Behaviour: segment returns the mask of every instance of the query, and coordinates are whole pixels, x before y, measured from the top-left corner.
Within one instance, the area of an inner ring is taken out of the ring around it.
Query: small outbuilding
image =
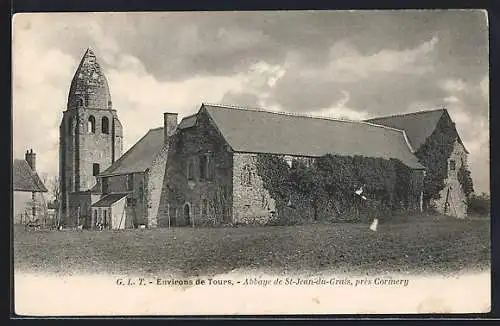
[[[92,205],[91,229],[124,229],[133,227],[133,222],[131,218],[127,218],[126,209],[126,201],[127,193],[116,193],[112,194],[108,194]]]

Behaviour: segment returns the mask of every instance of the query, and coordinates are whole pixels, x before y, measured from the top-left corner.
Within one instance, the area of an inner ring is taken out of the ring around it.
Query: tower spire
[[[112,103],[108,83],[94,52],[91,47],[88,47],[85,52],[75,73],[71,85],[68,100],[67,108],[72,109],[82,107],[98,109],[112,109]]]

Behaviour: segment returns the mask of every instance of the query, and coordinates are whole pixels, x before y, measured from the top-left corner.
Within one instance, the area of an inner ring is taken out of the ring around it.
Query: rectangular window
[[[104,209],[103,212],[103,223],[106,228],[107,226],[107,221],[108,223],[107,218],[107,209]]]
[[[215,166],[214,164],[215,162],[213,153],[209,153],[208,155],[207,153],[207,179],[209,180],[213,180],[215,176]]]
[[[208,159],[207,155],[203,154],[204,155],[200,155],[199,160],[199,176],[200,180],[206,180],[207,178],[207,167]]]
[[[201,212],[202,216],[207,216],[208,210],[208,203],[207,199],[202,199],[201,206]]]
[[[134,186],[134,174],[128,174],[127,177],[127,190],[132,191]]]
[[[188,181],[189,180],[193,180],[194,178],[194,158],[190,157],[192,158],[188,158],[187,163],[186,173]]]
[[[456,164],[455,160],[450,160],[450,171],[454,171],[456,168]]]
[[[108,192],[108,178],[102,178],[102,192],[103,194],[107,194]]]
[[[99,175],[100,171],[100,169],[99,171],[100,167],[98,163],[93,163],[93,176],[95,176]]]
[[[135,207],[135,202],[134,198],[128,197],[127,198],[127,206],[133,207],[134,205]]]

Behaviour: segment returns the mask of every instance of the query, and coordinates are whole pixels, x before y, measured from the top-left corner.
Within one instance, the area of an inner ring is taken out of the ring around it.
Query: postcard
[[[17,316],[158,316],[485,313],[491,310],[491,288],[488,16],[485,10],[358,10],[332,11],[22,13],[13,16],[13,156],[12,160],[14,309]]]

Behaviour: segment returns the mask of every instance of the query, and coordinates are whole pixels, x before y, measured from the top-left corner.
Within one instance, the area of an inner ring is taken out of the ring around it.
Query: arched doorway
[[[184,220],[186,221],[186,225],[188,226],[191,225],[190,207],[190,204],[185,202],[183,211],[184,213]]]

